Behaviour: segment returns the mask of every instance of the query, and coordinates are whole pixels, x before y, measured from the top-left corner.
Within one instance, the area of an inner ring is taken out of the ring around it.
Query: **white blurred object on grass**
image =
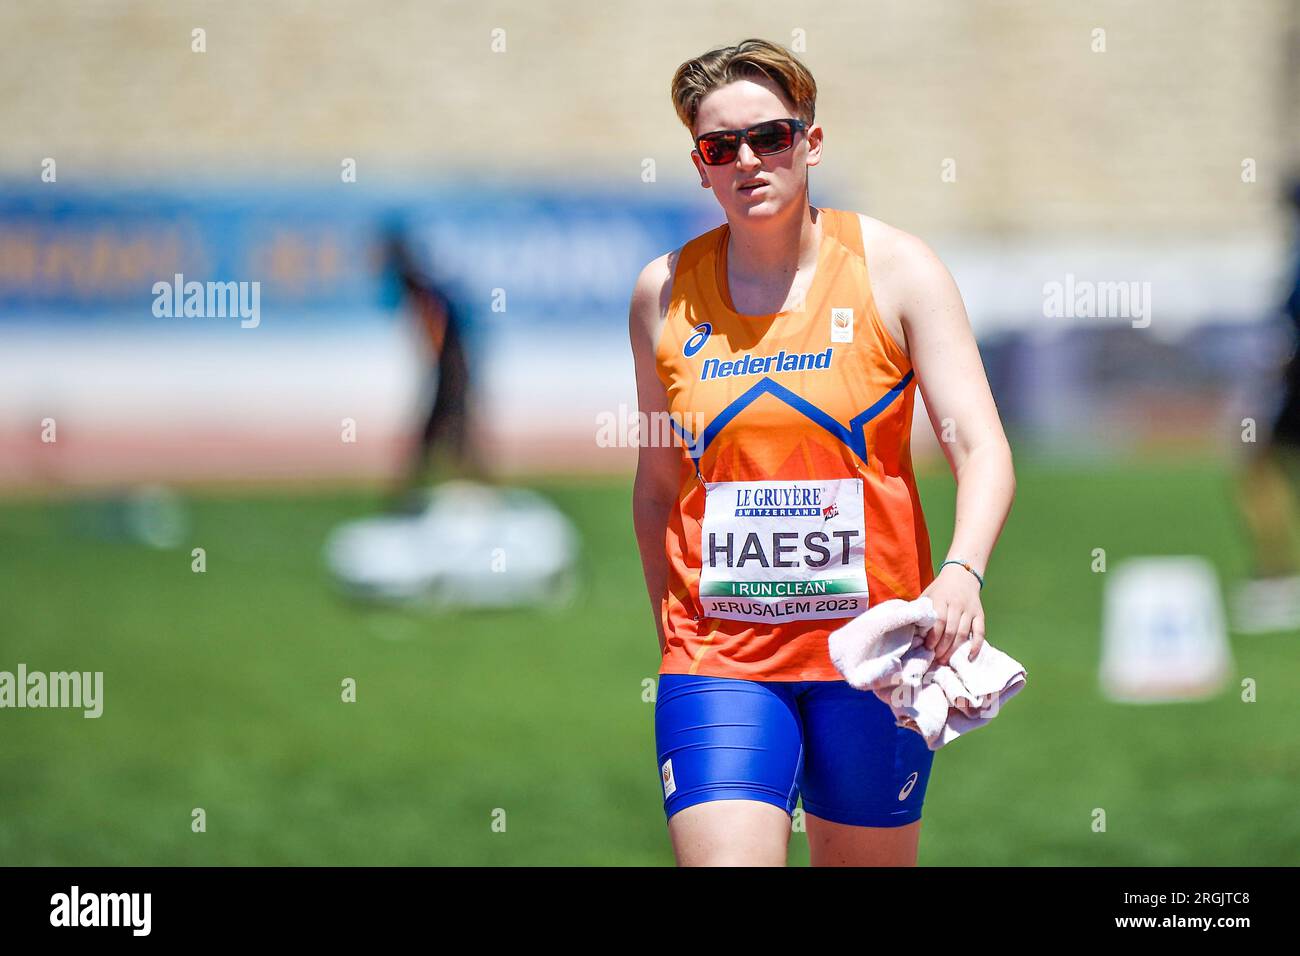
[[[568,518],[544,497],[528,489],[495,487],[467,481],[449,481],[429,489],[424,509],[409,515],[382,515],[343,523],[330,534],[325,547],[326,561],[335,579],[352,596],[390,603],[418,603],[444,607],[564,606],[575,596],[579,536]]]
[[[1200,556],[1138,557],[1123,561],[1105,576],[1103,649],[1100,672],[1102,690],[1110,699],[1121,702],[1193,701],[1209,697],[1220,691],[1233,668],[1217,574],[1211,562]]]
[[[1243,634],[1282,633],[1300,634],[1300,576],[1292,576],[1249,579],[1241,582],[1233,594],[1233,630]]]

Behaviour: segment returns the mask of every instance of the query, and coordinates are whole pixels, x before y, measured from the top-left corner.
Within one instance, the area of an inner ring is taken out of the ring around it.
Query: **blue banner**
[[[623,319],[636,275],[647,262],[722,221],[716,205],[581,189],[421,188],[375,194],[345,183],[333,188],[236,190],[122,187],[91,192],[50,184],[0,189],[0,322],[46,320],[62,323],[159,321],[159,284],[259,283],[262,324],[371,320],[392,312],[398,289],[384,259],[385,241],[395,234],[407,238],[421,265],[478,319],[496,323],[558,324]],[[166,300],[182,301],[179,287]]]

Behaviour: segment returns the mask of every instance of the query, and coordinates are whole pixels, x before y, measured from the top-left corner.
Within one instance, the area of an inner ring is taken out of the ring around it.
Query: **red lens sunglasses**
[[[793,147],[796,132],[806,129],[807,125],[804,121],[792,118],[784,118],[760,123],[745,129],[711,131],[700,136],[694,141],[705,165],[722,165],[735,161],[741,141],[747,141],[756,155],[765,156],[779,153]]]

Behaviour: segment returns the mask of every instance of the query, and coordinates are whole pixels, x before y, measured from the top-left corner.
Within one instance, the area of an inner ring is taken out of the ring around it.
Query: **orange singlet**
[[[876,604],[892,598],[916,599],[933,578],[930,544],[911,463],[910,440],[916,382],[909,359],[885,329],[873,303],[859,219],[853,212],[821,208],[822,240],[806,307],[756,318],[735,312],[727,290],[726,253],[730,229],[726,223],[684,244],[675,270],[669,309],[656,350],[657,373],[667,390],[672,428],[682,449],[679,494],[667,525],[668,587],[661,604],[666,643],[659,672],[780,681],[842,680],[828,656],[829,632]]]

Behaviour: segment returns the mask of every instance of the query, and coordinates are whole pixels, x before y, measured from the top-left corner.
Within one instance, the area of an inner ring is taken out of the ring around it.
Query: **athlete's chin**
[[[780,197],[762,195],[750,199],[742,196],[738,202],[734,204],[731,211],[734,218],[755,221],[766,219],[778,218],[789,204]]]

